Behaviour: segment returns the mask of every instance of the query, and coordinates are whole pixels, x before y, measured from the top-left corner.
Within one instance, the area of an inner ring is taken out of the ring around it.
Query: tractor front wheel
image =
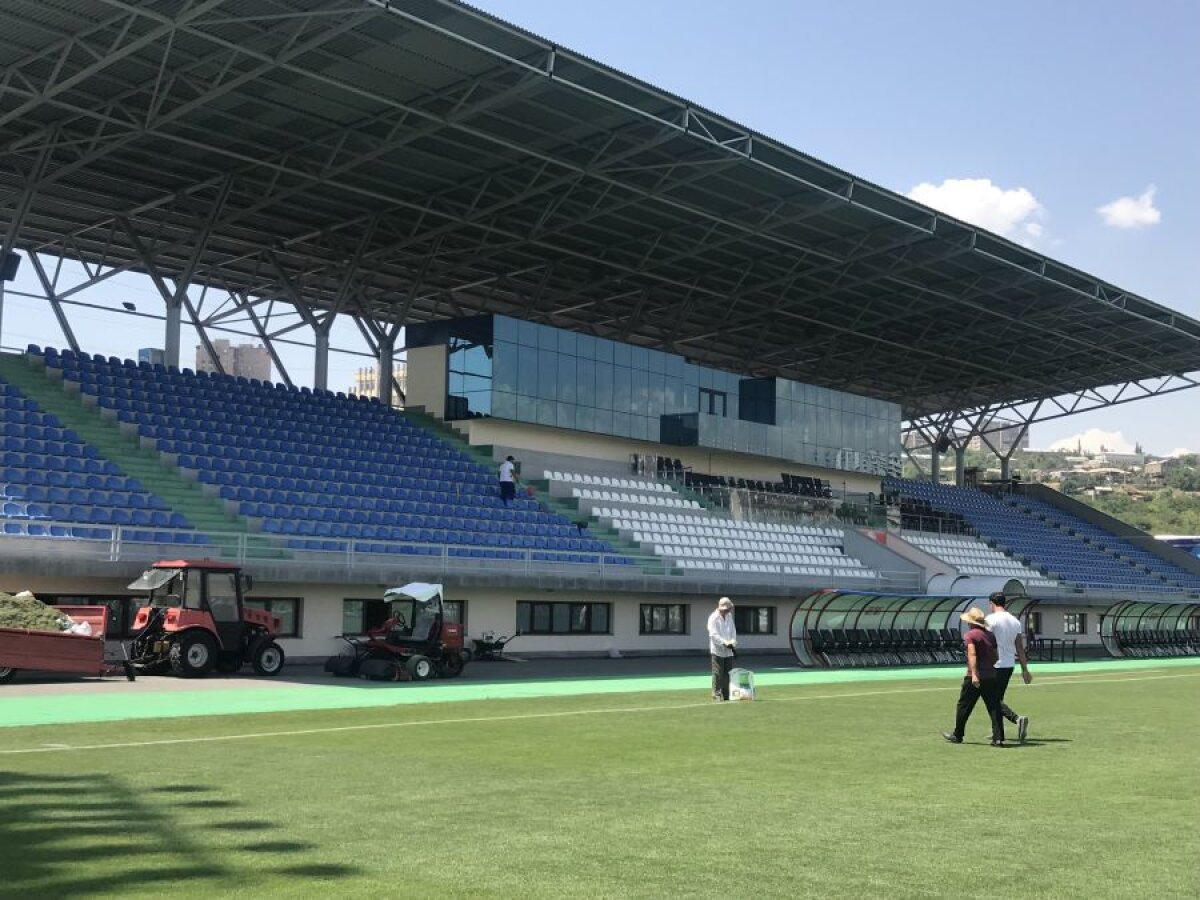
[[[280,674],[285,662],[285,654],[281,647],[274,641],[262,641],[253,648],[251,661],[254,670],[258,675],[273,676]]]
[[[17,670],[11,667],[0,667],[0,683],[5,683],[13,679],[16,674]]]
[[[412,680],[417,681],[421,681],[426,680],[432,677],[434,673],[434,665],[431,659],[422,655],[413,655],[407,662],[406,666],[408,673]]]
[[[210,634],[204,631],[195,630],[183,633],[170,647],[169,655],[171,668],[175,674],[184,677],[201,677],[210,672],[216,663],[217,653],[216,643]]]

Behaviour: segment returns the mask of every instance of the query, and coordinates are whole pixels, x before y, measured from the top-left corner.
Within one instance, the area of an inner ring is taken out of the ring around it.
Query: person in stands
[[[508,506],[515,497],[515,485],[519,480],[515,468],[515,461],[513,455],[508,455],[499,468],[499,479],[500,497],[505,506]]]
[[[967,673],[963,680],[956,711],[955,729],[942,735],[946,741],[957,744],[963,742],[967,722],[978,700],[982,697],[989,715],[992,735],[991,743],[992,747],[1004,747],[1003,719],[1000,710],[996,664],[998,657],[996,637],[991,633],[982,609],[972,608],[959,617],[969,627],[963,637],[966,651],[967,663]]]

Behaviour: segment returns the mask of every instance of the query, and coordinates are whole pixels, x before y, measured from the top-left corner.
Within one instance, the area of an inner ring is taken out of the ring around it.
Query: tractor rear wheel
[[[285,662],[285,654],[281,647],[274,641],[262,641],[253,647],[251,663],[256,674],[267,676],[274,676],[280,674]]]
[[[432,677],[434,673],[434,664],[428,657],[421,655],[413,655],[407,662],[406,666],[409,676],[415,681],[421,681],[426,680]]]
[[[9,667],[0,667],[0,683],[4,683],[13,679],[17,671],[15,668]]]
[[[169,653],[171,668],[175,674],[184,677],[200,677],[210,672],[216,663],[217,655],[216,643],[210,634],[201,630],[186,631],[172,643]]]
[[[446,678],[453,678],[459,676],[464,669],[465,661],[459,653],[450,651],[443,659],[438,666],[438,672],[441,677]]]

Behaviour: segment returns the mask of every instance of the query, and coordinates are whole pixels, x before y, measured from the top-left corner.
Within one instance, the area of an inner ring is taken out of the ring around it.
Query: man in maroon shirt
[[[962,743],[967,722],[978,700],[982,697],[988,712],[991,723],[992,735],[991,746],[1004,747],[1003,718],[1000,699],[1000,688],[995,666],[998,659],[997,641],[986,622],[983,610],[973,608],[959,617],[968,627],[964,637],[967,660],[967,673],[963,681],[957,706],[955,727],[952,732],[943,733],[944,739],[952,743]]]

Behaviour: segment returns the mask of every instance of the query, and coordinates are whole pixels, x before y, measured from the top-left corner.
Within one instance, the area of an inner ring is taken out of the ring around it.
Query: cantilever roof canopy
[[[898,402],[908,418],[989,403],[1014,402],[1200,369],[1200,323],[866,182],[676,97],[449,0],[150,0],[137,4],[109,0],[6,0],[0,9],[0,216],[18,223],[17,245],[101,264],[216,285],[239,295],[295,302],[314,318],[331,309],[399,323],[495,311],[672,351],[733,371],[784,376]]]

